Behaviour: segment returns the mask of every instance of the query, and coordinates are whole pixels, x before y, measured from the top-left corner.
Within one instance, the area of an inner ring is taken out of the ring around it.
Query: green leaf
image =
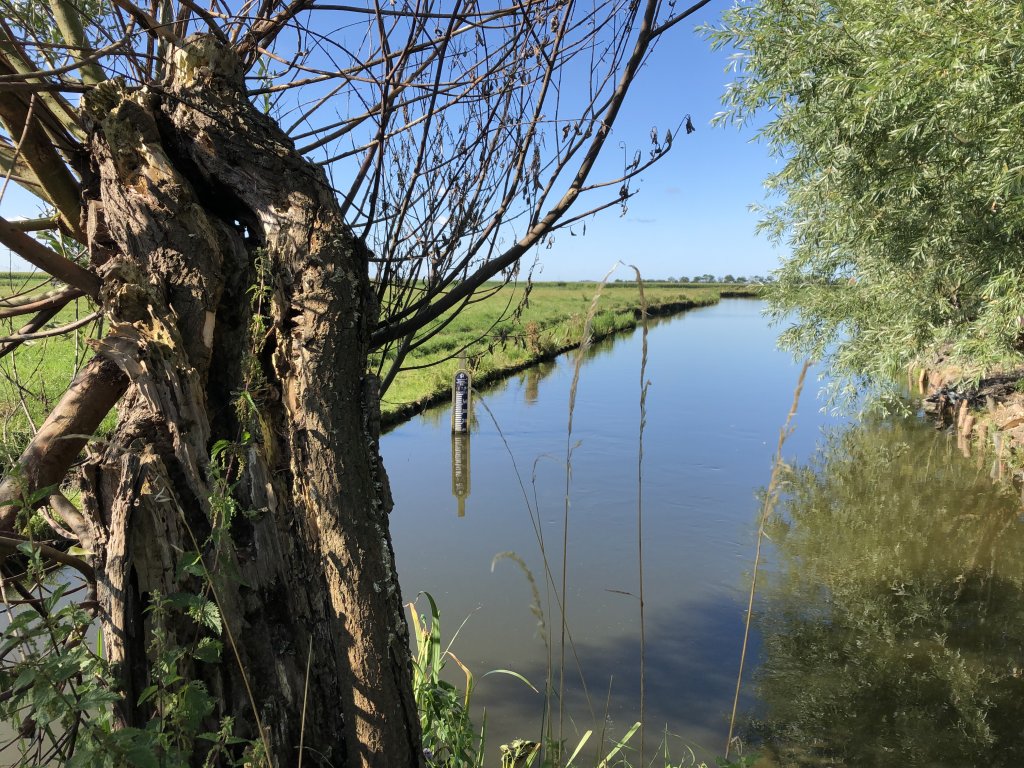
[[[141,706],[151,699],[159,690],[159,686],[155,685],[148,685],[141,693],[138,699],[138,705]]]
[[[221,615],[218,607],[211,601],[205,599],[201,599],[189,607],[188,613],[196,622],[212,630],[219,635],[222,631]]]
[[[204,578],[206,574],[206,568],[201,556],[198,552],[192,551],[186,551],[180,556],[178,564],[178,578],[185,574],[197,577]]]
[[[222,643],[214,638],[204,637],[198,643],[192,654],[195,659],[208,663],[218,663],[221,659],[222,647]]]
[[[213,700],[202,683],[197,681],[193,681],[184,686],[177,698],[176,717],[180,719],[183,728],[188,732],[194,732],[205,717],[212,713],[215,705]]]
[[[127,764],[133,768],[160,768],[160,763],[154,750],[144,746],[134,746],[125,753],[125,757]]]
[[[233,443],[225,439],[222,439],[215,442],[210,455],[212,460],[216,460],[221,454],[233,447]]]

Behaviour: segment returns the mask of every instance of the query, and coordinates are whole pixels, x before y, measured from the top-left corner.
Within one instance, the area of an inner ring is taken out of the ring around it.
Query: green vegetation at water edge
[[[796,318],[781,340],[799,356],[826,361],[834,371],[883,383],[901,380],[908,363],[941,354],[956,364],[986,370],[1021,365],[1024,341],[1024,271],[1021,266],[1021,237],[1024,232],[1024,113],[1021,97],[1024,6],[1017,0],[979,2],[856,0],[810,1],[764,0],[733,5],[709,33],[717,47],[735,53],[736,80],[727,92],[721,120],[739,125],[758,122],[760,137],[780,160],[779,169],[765,181],[775,203],[764,212],[763,228],[791,250],[767,295],[774,315]]]
[[[592,729],[585,730],[571,742],[542,737],[543,742],[521,737],[496,747],[488,742],[487,719],[485,710],[477,723],[470,714],[476,680],[473,674],[442,640],[441,616],[436,602],[429,593],[421,593],[429,605],[429,614],[418,614],[416,602],[409,604],[414,653],[413,666],[413,688],[423,734],[424,755],[427,768],[483,768],[496,763],[486,758],[500,752],[500,768],[635,768],[710,768],[705,762],[699,762],[687,746],[674,744],[677,739],[667,729],[654,757],[641,763],[637,751],[637,735],[642,723],[636,722],[617,738],[605,731],[609,723],[601,724],[597,733]],[[444,678],[443,671],[450,661],[458,665],[464,677],[464,691]],[[756,756],[747,755],[734,762],[719,759],[716,763],[719,768],[754,768]],[[500,674],[514,677],[533,690],[537,690],[525,677],[511,670],[498,669],[483,675]],[[543,730],[541,713],[538,712],[538,729]]]
[[[586,316],[600,285],[592,282],[552,282],[533,284],[524,304],[522,286],[504,290],[464,309],[438,334],[412,352],[405,361],[402,371],[382,398],[381,408],[385,421],[392,423],[432,402],[438,402],[449,395],[453,375],[458,367],[457,356],[464,348],[476,387],[581,344]],[[684,284],[673,282],[650,282],[643,286],[650,315],[665,314],[716,303],[722,294],[758,296],[759,286],[739,284]],[[639,290],[635,281],[605,284],[591,324],[593,339],[636,327],[641,303]]]
[[[477,386],[579,345],[582,338],[584,322],[599,285],[593,282],[534,283],[525,302],[523,286],[509,287],[465,308],[444,329],[408,355],[401,371],[381,401],[385,421],[392,423],[448,395],[459,352],[464,348]],[[24,342],[17,352],[0,361],[0,420],[5,426],[3,444],[13,448],[23,444],[33,425],[38,426],[69,385],[77,369],[92,353],[85,340],[97,334],[97,323],[91,323],[66,335]],[[759,286],[734,283],[724,284],[652,282],[643,286],[650,314],[665,314],[716,303],[722,295],[757,295]],[[636,282],[626,281],[604,285],[592,323],[592,336],[597,339],[636,326],[641,304]],[[9,273],[0,275],[0,287],[5,295],[38,296],[55,288],[53,283],[37,274]],[[46,324],[43,330],[65,326],[87,316],[94,308],[85,298],[70,303]],[[2,335],[14,334],[29,318],[17,317],[3,321]]]

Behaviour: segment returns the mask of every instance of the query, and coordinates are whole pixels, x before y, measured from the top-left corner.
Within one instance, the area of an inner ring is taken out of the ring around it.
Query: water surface
[[[497,764],[497,746],[516,736],[538,739],[544,698],[508,676],[480,677],[490,669],[513,668],[542,689],[549,663],[560,668],[562,631],[555,596],[560,590],[569,456],[566,614],[569,639],[565,653],[565,738],[606,723],[619,734],[639,717],[638,435],[640,428],[641,332],[597,345],[581,369],[570,437],[568,431],[572,355],[538,367],[478,396],[470,445],[452,445],[448,408],[425,413],[386,435],[381,443],[396,502],[391,523],[405,598],[429,590],[440,606],[447,637],[464,623],[451,648],[477,677],[474,710],[488,709],[488,762]],[[739,298],[661,322],[650,330],[642,508],[646,622],[646,742],[656,744],[665,727],[703,755],[723,753],[743,631],[761,488],[767,484],[778,434],[792,400],[800,367],[774,347],[777,330],[766,326],[759,302]],[[769,545],[765,586],[754,620],[749,678],[741,702],[743,736],[763,741],[785,765],[820,764],[821,757],[852,765],[885,764],[905,728],[853,760],[839,748],[855,733],[844,726],[853,716],[871,734],[892,713],[856,708],[849,697],[829,700],[831,717],[811,718],[819,699],[794,695],[803,676],[813,676],[812,690],[831,690],[852,677],[828,644],[806,645],[804,632],[826,636],[845,611],[869,610],[862,603],[845,608],[837,603],[851,574],[865,574],[864,562],[900,563],[899,554],[875,552],[871,546],[899,541],[895,528],[878,528],[882,520],[898,520],[916,496],[915,485],[931,482],[954,502],[920,504],[934,515],[924,545],[900,545],[917,553],[914,576],[923,584],[926,563],[951,563],[952,539],[937,532],[960,530],[959,519],[998,517],[1016,531],[1012,502],[992,488],[986,475],[922,422],[872,422],[860,427],[824,411],[810,380],[784,453],[788,466],[810,468],[787,477],[787,495],[772,526],[782,550]],[[846,468],[845,488],[863,507],[850,507],[831,485],[817,493],[818,513],[800,513],[801,483],[808,488],[840,466]],[[885,460],[850,462],[841,434],[870,435],[862,450]],[[881,568],[863,577],[888,600],[897,577]],[[506,552],[515,552],[535,579],[544,619],[537,617],[530,581]],[[956,575],[997,572],[1001,558],[987,558],[973,570],[948,566]],[[930,457],[922,481],[912,470],[924,452]],[[916,522],[894,526],[915,541]],[[973,581],[953,598],[985,591]],[[874,480],[856,475],[861,465],[870,467]],[[902,497],[883,492],[891,484],[904,489]],[[948,608],[932,601],[935,615],[948,615]],[[969,478],[969,491],[947,491]],[[546,583],[542,543],[552,575]],[[979,543],[997,534],[973,533]],[[813,646],[822,654],[793,652]],[[928,600],[946,593],[926,589]],[[851,539],[836,538],[838,525]],[[453,482],[453,461],[462,472]],[[867,702],[881,698],[869,688]]]

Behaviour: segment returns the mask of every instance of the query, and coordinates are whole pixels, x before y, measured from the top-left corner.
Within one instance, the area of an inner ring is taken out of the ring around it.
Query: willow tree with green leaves
[[[717,47],[735,46],[735,80],[727,92],[721,123],[759,122],[758,136],[779,159],[781,169],[765,182],[775,200],[764,212],[763,229],[791,249],[769,294],[773,316],[796,321],[783,335],[783,343],[802,354],[828,358],[836,371],[877,381],[889,379],[911,361],[942,353],[978,370],[1020,363],[1024,344],[1024,6],[1014,0],[975,2],[911,0],[894,4],[883,0],[763,0],[737,3],[708,34]]]
[[[0,242],[53,279],[51,290],[6,297],[0,313],[12,326],[0,343],[8,361],[26,345],[69,329],[52,321],[72,301],[87,302],[93,354],[5,474],[0,490],[0,543],[7,554],[3,597],[46,630],[22,646],[39,665],[3,665],[0,704],[15,719],[22,764],[78,760],[81,764],[225,764],[413,766],[424,761],[411,689],[408,638],[388,527],[391,497],[378,450],[378,401],[411,350],[443,329],[459,310],[515,276],[521,259],[581,218],[620,205],[634,193],[630,182],[671,147],[671,133],[600,177],[594,171],[635,78],[659,39],[706,3],[611,0],[591,4],[546,0],[334,4],[317,0],[84,0],[0,0],[0,173],[46,206],[41,218],[19,220],[4,200]],[[78,570],[88,590],[80,610],[101,624],[102,658],[76,630],[56,632],[52,620],[62,603],[25,586],[24,563],[35,574],[55,563]],[[5,631],[5,654],[30,637],[21,617]],[[89,437],[116,405],[117,425],[100,441]],[[24,528],[34,509],[48,525]]]

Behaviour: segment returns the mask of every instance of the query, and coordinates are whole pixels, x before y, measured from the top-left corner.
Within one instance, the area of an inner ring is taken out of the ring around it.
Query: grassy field
[[[590,282],[536,283],[517,316],[513,311],[522,304],[523,287],[509,288],[464,309],[442,331],[408,355],[402,371],[381,400],[384,423],[394,423],[421,409],[426,404],[447,399],[457,362],[451,358],[464,349],[477,387],[580,344],[585,320],[598,285]],[[0,446],[20,446],[66,389],[77,369],[92,353],[85,340],[98,332],[94,322],[67,336],[25,342],[17,351],[0,362]],[[721,293],[755,295],[756,288],[737,284],[703,285],[651,282],[644,285],[651,314],[665,314],[717,302]],[[592,337],[599,338],[636,326],[640,303],[638,289],[634,282],[609,283],[604,287],[592,324]],[[39,295],[54,287],[38,275],[0,273],[0,295]],[[89,302],[81,299],[65,308],[47,324],[47,328],[67,325],[93,311]],[[0,335],[7,336],[26,322],[27,316],[0,321]],[[103,426],[112,427],[112,416]]]
[[[97,323],[91,323],[65,336],[39,339],[23,343],[14,354],[4,357],[0,364],[0,453],[0,461],[7,463],[6,451],[19,449],[63,394],[80,366],[93,353],[84,340],[97,332]],[[21,298],[40,295],[56,287],[40,275],[19,273],[0,273],[0,296]],[[61,310],[43,329],[65,326],[87,316],[94,311],[94,306],[86,299],[79,299]],[[0,320],[0,336],[7,336],[18,331],[32,316],[28,315]],[[104,425],[108,430],[113,424],[113,418],[109,416]]]
[[[381,405],[384,424],[394,423],[421,409],[424,404],[443,401],[450,396],[451,380],[459,364],[452,357],[465,347],[474,385],[478,387],[579,345],[582,339],[585,319],[599,285],[591,282],[535,283],[519,318],[506,317],[522,298],[522,287],[511,289],[465,309],[442,332],[414,351],[406,360],[403,370],[383,397]],[[736,284],[706,285],[653,282],[643,285],[651,315],[666,314],[716,303],[723,291],[731,295],[756,295],[757,287]],[[637,325],[640,304],[639,291],[634,282],[608,283],[604,288],[591,325],[593,338],[601,338]]]

